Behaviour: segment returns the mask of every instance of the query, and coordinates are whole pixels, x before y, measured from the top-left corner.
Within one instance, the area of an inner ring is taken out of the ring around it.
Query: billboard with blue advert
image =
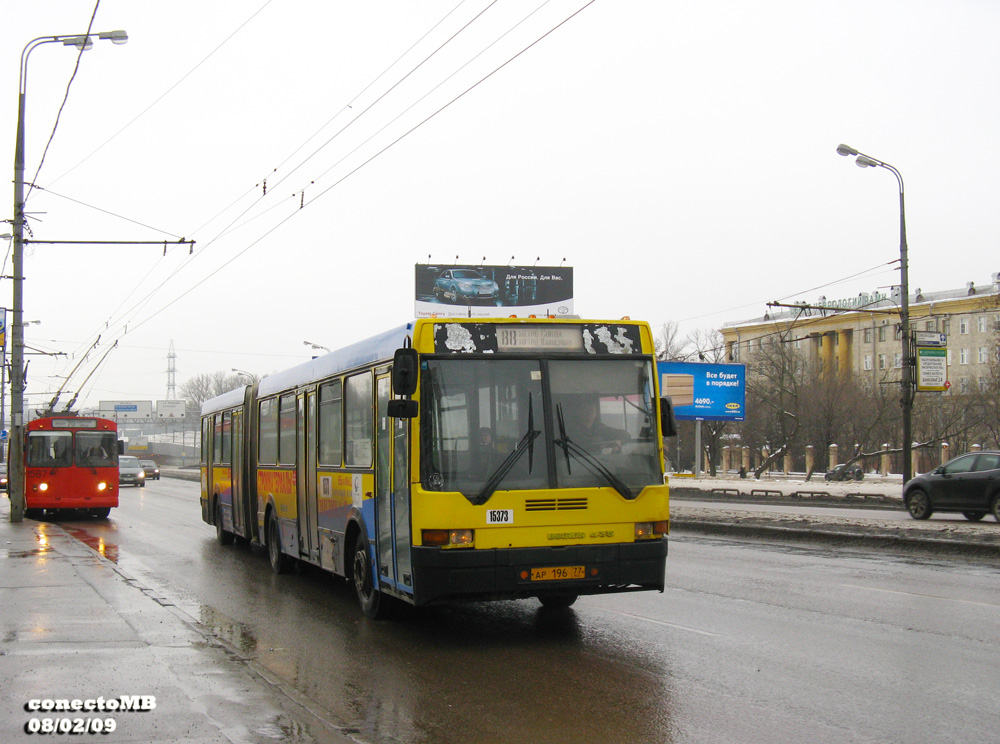
[[[673,402],[675,418],[681,420],[743,421],[745,417],[745,365],[678,362],[657,362],[660,379],[661,395],[670,396]]]

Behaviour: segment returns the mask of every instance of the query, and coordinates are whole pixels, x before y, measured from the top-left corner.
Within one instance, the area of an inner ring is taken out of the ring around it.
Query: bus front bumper
[[[414,578],[413,603],[420,605],[459,600],[512,599],[537,596],[577,594],[582,595],[647,590],[663,591],[668,543],[666,538],[632,543],[510,549],[450,549],[413,547],[411,555]],[[580,574],[581,566],[583,578],[562,578],[572,574]]]

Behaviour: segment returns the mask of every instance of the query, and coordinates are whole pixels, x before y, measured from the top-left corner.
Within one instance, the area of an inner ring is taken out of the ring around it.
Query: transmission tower
[[[167,375],[167,387],[166,400],[176,400],[176,395],[175,375],[176,373],[176,355],[174,349],[174,342],[171,340],[167,357],[168,362]]]

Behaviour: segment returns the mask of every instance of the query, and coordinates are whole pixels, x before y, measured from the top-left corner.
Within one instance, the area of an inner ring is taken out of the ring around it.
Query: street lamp
[[[39,37],[29,42],[22,51],[19,72],[18,112],[14,169],[14,200],[12,257],[13,283],[11,353],[12,374],[11,385],[11,428],[9,482],[9,494],[11,505],[10,522],[22,522],[25,502],[23,460],[24,395],[25,382],[23,320],[23,264],[24,230],[25,111],[27,78],[27,64],[31,51],[44,44],[61,43],[65,46],[74,46],[82,51],[91,47],[95,36],[101,40],[108,40],[117,45],[127,43],[128,37],[125,31],[117,30],[95,34],[62,35]]]
[[[322,345],[316,344],[312,342],[308,341],[303,341],[303,344],[317,350],[326,351],[324,352],[330,353],[331,349]]]
[[[236,373],[240,375],[243,375],[249,378],[250,382],[253,383],[255,379],[254,375],[246,371],[239,369],[235,368],[231,368],[231,371]]]
[[[885,162],[864,154],[849,146],[842,144],[837,147],[837,153],[842,156],[854,156],[859,167],[881,167],[893,173],[897,180],[899,189],[900,235],[901,307],[900,311],[902,344],[902,392],[901,403],[903,415],[903,480],[905,484],[912,477],[912,412],[914,396],[912,371],[910,354],[911,350],[908,291],[908,260],[905,223],[904,196],[904,188],[902,176],[896,168]]]

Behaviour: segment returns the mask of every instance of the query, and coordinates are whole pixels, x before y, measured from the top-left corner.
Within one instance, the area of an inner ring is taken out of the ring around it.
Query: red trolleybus
[[[115,421],[99,418],[56,416],[37,419],[26,425],[24,452],[25,492],[25,515],[37,518],[43,511],[84,510],[93,517],[107,518],[111,507],[118,507],[119,488],[117,427]]]
[[[536,597],[546,606],[570,606],[579,595],[664,589],[669,519],[661,437],[674,434],[669,401],[659,399],[653,338],[646,322],[561,319],[428,319],[421,319],[204,402],[202,409],[202,519],[215,527],[221,544],[238,538],[266,546],[273,569],[280,574],[300,560],[352,580],[364,613],[379,618],[398,601],[418,606],[456,601]]]

